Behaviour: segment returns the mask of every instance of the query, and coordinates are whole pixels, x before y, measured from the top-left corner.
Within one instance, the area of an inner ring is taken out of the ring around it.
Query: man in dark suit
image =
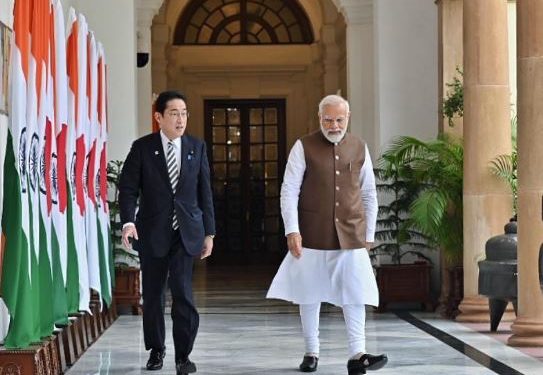
[[[164,293],[167,277],[174,302],[171,311],[177,375],[196,372],[196,366],[189,358],[199,325],[199,316],[193,302],[192,289],[192,273],[194,257],[206,258],[212,253],[215,228],[209,166],[204,142],[185,134],[188,116],[185,96],[175,91],[167,91],[160,94],[156,100],[154,117],[160,126],[160,132],[147,135],[134,142],[124,164],[119,183],[119,200],[121,220],[123,224],[122,237],[123,244],[129,248],[132,240],[140,258],[143,290],[143,321],[145,348],[151,352],[146,366],[148,370],[162,369],[165,352]]]

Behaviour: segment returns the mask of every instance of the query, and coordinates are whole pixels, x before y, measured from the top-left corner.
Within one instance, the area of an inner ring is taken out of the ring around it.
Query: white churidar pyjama
[[[365,305],[343,305],[343,312],[346,328],[348,340],[349,357],[352,357],[360,353],[366,353],[365,340]],[[305,353],[314,353],[318,356],[320,348],[319,333],[319,316],[321,304],[316,302],[315,304],[303,304],[299,306],[305,347]]]

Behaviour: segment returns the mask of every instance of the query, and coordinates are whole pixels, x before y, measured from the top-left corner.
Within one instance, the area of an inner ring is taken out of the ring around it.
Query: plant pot
[[[434,305],[431,299],[430,290],[430,273],[432,266],[427,263],[419,263],[415,264],[402,264],[398,265],[394,264],[375,266],[380,298],[380,303],[377,309],[378,312],[384,312],[389,303],[408,302],[419,302],[426,311],[433,311]]]
[[[133,315],[141,315],[141,306],[140,302],[141,298],[140,285],[140,269],[135,267],[115,267],[115,286],[113,289],[114,304],[115,303],[118,311],[119,306],[130,306]]]
[[[459,306],[463,298],[463,266],[454,266],[447,268],[447,272],[449,277],[450,287],[446,302],[446,308],[444,316],[453,319],[460,314]]]

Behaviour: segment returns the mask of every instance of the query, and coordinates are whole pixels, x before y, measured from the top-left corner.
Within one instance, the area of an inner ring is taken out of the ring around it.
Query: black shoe
[[[147,370],[160,370],[163,366],[163,359],[165,355],[165,350],[161,350],[151,349],[149,359],[146,365]]]
[[[185,360],[187,361],[182,362],[178,362],[176,363],[176,367],[177,375],[187,375],[191,373],[195,373],[197,371],[196,366],[190,359]]]
[[[384,354],[379,355],[363,354],[360,359],[353,359],[348,361],[347,366],[349,375],[355,375],[366,374],[366,370],[377,370],[381,368],[388,362],[388,357]]]
[[[314,372],[317,370],[318,362],[318,357],[314,356],[304,356],[302,362],[299,366],[300,371],[303,372]]]

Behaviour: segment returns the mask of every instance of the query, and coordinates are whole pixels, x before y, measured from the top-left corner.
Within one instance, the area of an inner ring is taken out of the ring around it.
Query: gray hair
[[[325,106],[330,106],[328,105],[336,106],[334,105],[344,104],[346,108],[347,113],[351,112],[350,111],[350,108],[349,103],[347,100],[342,97],[338,95],[328,95],[321,100],[319,104],[319,113],[320,115],[323,111]]]

